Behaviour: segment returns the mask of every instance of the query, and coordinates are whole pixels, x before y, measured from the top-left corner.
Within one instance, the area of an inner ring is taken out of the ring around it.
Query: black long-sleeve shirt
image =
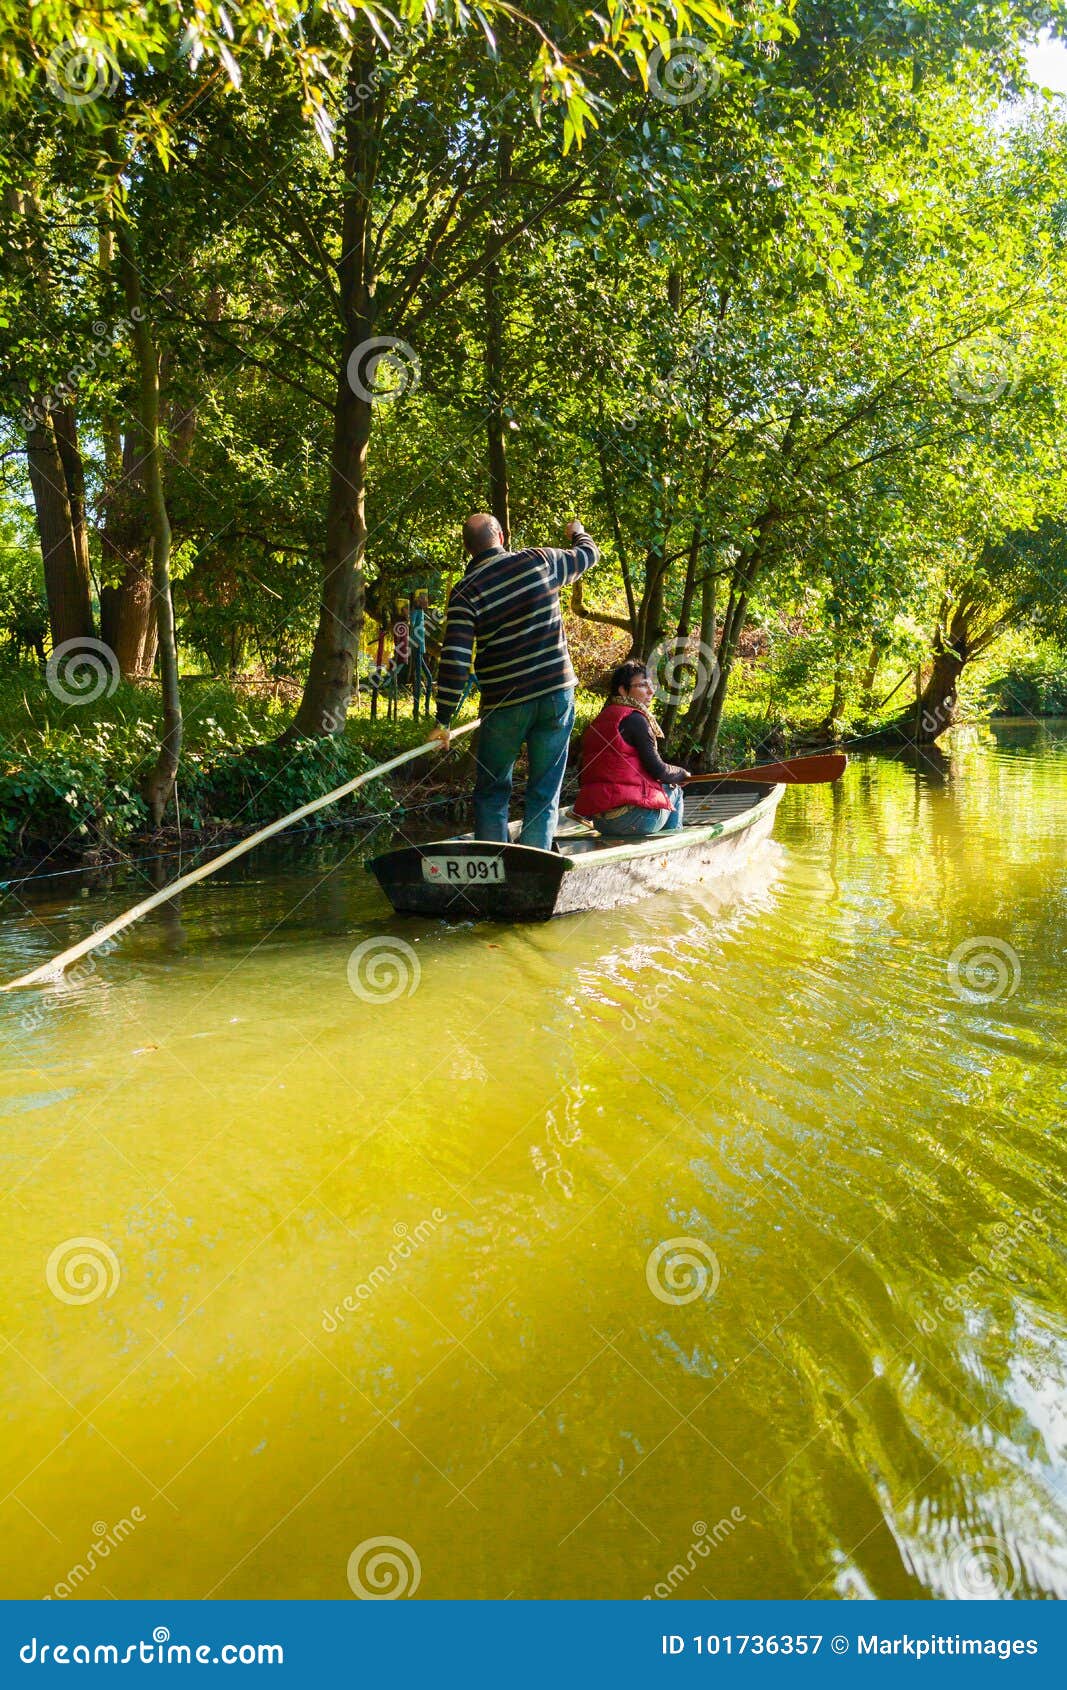
[[[663,785],[678,785],[689,778],[689,771],[679,766],[667,764],[661,758],[657,749],[657,742],[651,726],[644,714],[636,709],[623,719],[618,731],[623,739],[637,754],[646,773]]]

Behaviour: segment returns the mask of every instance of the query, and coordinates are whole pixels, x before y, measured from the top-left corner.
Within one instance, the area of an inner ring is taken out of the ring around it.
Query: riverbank
[[[155,758],[159,700],[156,686],[122,683],[108,696],[80,703],[55,695],[35,666],[26,664],[0,676],[0,874],[8,879],[47,868],[116,862],[148,852],[158,855],[231,842],[429,737],[430,723],[412,719],[410,698],[401,699],[398,719],[371,721],[365,697],[339,737],[288,745],[277,743],[292,714],[295,683],[253,678],[223,681],[194,675],[182,681],[185,739],[176,806],[163,830],[153,831],[139,785]],[[735,766],[877,731],[880,718],[852,710],[830,724],[830,689],[812,682],[782,690],[768,665],[756,662],[740,667],[728,698],[715,762],[718,767]],[[373,782],[316,818],[315,831],[358,826],[380,818],[464,801],[473,781],[473,752],[466,742],[449,758],[431,755],[384,782]],[[1067,706],[1067,677],[1039,658],[997,675],[971,680],[963,701],[963,716],[979,722],[995,714],[1060,714]],[[599,692],[580,685],[576,703],[577,735],[603,702]],[[899,695],[881,715],[885,722],[900,709]]]

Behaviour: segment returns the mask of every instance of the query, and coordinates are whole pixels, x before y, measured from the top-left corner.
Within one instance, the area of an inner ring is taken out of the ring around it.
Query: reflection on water
[[[772,845],[739,882],[537,927],[454,929],[390,916],[349,839],[259,857],[147,920],[71,986],[0,1001],[4,1285],[4,1586],[6,1595],[341,1597],[369,1539],[398,1538],[390,1575],[426,1597],[1067,1595],[1067,1343],[1062,1252],[1067,768],[1063,732],[1000,725],[937,762],[860,759],[839,787],[787,794]],[[54,880],[0,906],[4,974],[14,976],[133,901],[140,888],[126,878],[102,890]]]

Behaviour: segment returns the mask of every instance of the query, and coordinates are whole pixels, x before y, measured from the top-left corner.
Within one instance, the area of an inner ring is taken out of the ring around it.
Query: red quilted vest
[[[592,818],[621,806],[632,806],[656,810],[669,810],[671,806],[663,787],[646,773],[635,750],[624,741],[619,732],[621,724],[634,711],[630,705],[607,704],[586,730],[582,738],[580,790],[573,807],[576,815]]]

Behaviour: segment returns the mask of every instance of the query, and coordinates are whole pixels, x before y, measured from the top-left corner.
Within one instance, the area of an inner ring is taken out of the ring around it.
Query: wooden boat
[[[784,785],[732,779],[687,793],[683,828],[651,838],[610,839],[577,822],[560,827],[551,852],[520,845],[480,841],[469,835],[390,850],[367,863],[396,912],[459,921],[486,919],[500,921],[542,920],[557,915],[615,907],[647,895],[717,877],[740,866],[770,834]]]

